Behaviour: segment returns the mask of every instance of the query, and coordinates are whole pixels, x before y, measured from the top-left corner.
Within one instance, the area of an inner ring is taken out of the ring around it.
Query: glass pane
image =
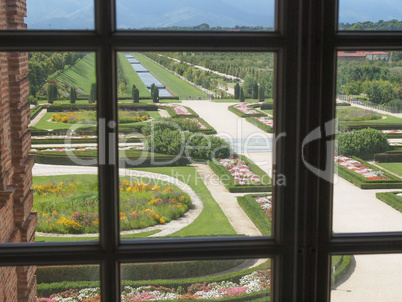
[[[386,254],[382,255],[363,255],[343,256],[334,256],[332,265],[333,267],[333,278],[331,297],[331,302],[345,302],[360,301],[371,302],[380,301],[395,302],[399,301],[402,295],[402,291],[400,286],[400,282],[402,275],[402,259],[401,254]]]
[[[391,31],[402,30],[402,7],[399,0],[391,0],[379,2],[375,0],[339,0],[339,30],[364,31]]]
[[[214,1],[206,0],[202,1],[188,0],[171,0],[167,1],[159,0],[154,0],[146,2],[135,0],[117,0],[117,28],[123,30],[163,30],[176,31],[180,30],[191,31],[272,31],[274,27],[275,13],[275,0],[248,0],[246,6],[244,0],[228,0]]]
[[[123,239],[141,237],[186,237],[197,236],[270,235],[271,214],[273,119],[273,53],[144,53],[128,52],[118,54],[118,82],[120,150],[121,182],[120,192],[121,212],[120,221]]]
[[[50,0],[26,0],[27,10],[25,21],[29,30],[94,30],[94,0],[89,0],[80,1],[70,0],[54,1]]]
[[[219,260],[176,262],[125,264],[121,265],[122,293],[122,300],[127,301],[166,300],[181,300],[209,299],[209,301],[218,301],[227,297],[243,298],[243,301],[270,301],[271,269],[271,259],[254,259],[246,260]]]
[[[99,225],[98,207],[97,152],[97,120],[95,106],[87,100],[91,97],[91,85],[96,88],[95,65],[95,53],[60,52],[14,53],[0,53],[2,65],[1,70],[1,85],[6,88],[1,93],[2,124],[0,146],[1,153],[0,180],[1,185],[0,222],[2,231],[0,243],[23,242],[97,240]]]
[[[385,58],[381,59],[373,59],[377,52],[372,51],[338,52],[337,104],[336,108],[337,126],[337,145],[335,151],[335,167],[340,179],[335,183],[334,206],[334,232],[359,232],[402,231],[402,196],[397,192],[402,191],[402,168],[401,164],[402,152],[400,141],[402,134],[402,106],[401,93],[402,73],[398,67],[402,61],[402,52],[390,51],[383,51]]]

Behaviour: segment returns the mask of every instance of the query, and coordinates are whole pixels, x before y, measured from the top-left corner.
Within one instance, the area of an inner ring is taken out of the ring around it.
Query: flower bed
[[[187,107],[180,105],[179,105],[172,103],[155,103],[154,105],[161,107],[164,107],[172,117],[176,117],[174,116],[181,117],[198,117],[198,116],[194,111]]]
[[[271,184],[271,178],[262,170],[251,161],[244,156],[237,156],[225,159],[214,159],[209,161],[209,165],[213,171],[217,174],[220,179],[230,192],[258,192],[269,191],[272,189]]]
[[[74,181],[62,181],[59,183],[47,183],[33,186],[33,192],[35,197],[34,208],[38,213],[38,222],[37,231],[51,233],[77,234],[86,233],[94,233],[98,232],[99,219],[98,212],[98,196],[92,192],[97,192],[97,183],[93,181],[80,182]],[[147,227],[151,225],[160,224],[176,219],[184,214],[189,208],[191,204],[191,198],[185,193],[177,190],[170,186],[162,188],[155,184],[147,184],[137,181],[132,182],[125,180],[120,183],[120,221],[122,230],[127,230]]]
[[[334,160],[338,167],[338,175],[344,178],[362,189],[381,189],[402,188],[402,181],[394,176],[376,167],[375,167],[364,161],[355,157],[348,157],[341,155],[334,157]]]
[[[249,107],[256,104],[254,103],[248,104],[244,103],[240,103],[242,104],[236,104],[228,107],[228,110],[232,112],[241,117],[245,117],[252,116],[256,117],[257,116],[265,116],[265,113],[262,112],[253,108],[251,108]]]
[[[88,146],[86,147],[74,147],[54,148],[33,148],[29,151],[32,152],[57,152],[76,151],[81,151],[96,150],[99,148],[97,147]],[[146,146],[142,145],[134,145],[136,146],[131,146],[119,147],[118,150],[144,150]]]
[[[79,123],[80,124],[92,124],[96,123],[97,119],[95,111],[87,111],[83,111],[65,112],[61,112],[52,114],[50,120],[54,122],[68,123],[73,124]],[[133,111],[119,110],[118,115],[119,119],[119,123],[134,123],[149,120],[149,115],[144,111]]]
[[[337,118],[341,121],[362,121],[377,120],[382,118],[382,115],[376,112],[369,110],[353,107],[348,107],[350,108],[342,109],[338,109],[337,112]]]
[[[266,291],[270,289],[271,281],[271,273],[270,269],[256,271],[241,277],[238,283],[228,281],[195,283],[189,286],[186,290],[182,288],[178,289],[160,286],[141,286],[137,287],[125,286],[121,296],[122,302],[137,301],[153,301],[192,300],[196,300],[200,299],[213,301],[230,297],[236,297],[246,295],[250,295]],[[74,302],[101,301],[100,288],[86,288],[81,290],[73,289],[51,295],[50,298],[38,298],[37,302]]]
[[[250,123],[256,126],[262,130],[268,133],[272,133],[273,131],[273,119],[269,117],[265,116],[261,117],[246,117],[246,120]]]
[[[254,197],[254,198],[264,212],[269,218],[271,221],[272,219],[272,195],[267,195],[265,196],[258,196]]]

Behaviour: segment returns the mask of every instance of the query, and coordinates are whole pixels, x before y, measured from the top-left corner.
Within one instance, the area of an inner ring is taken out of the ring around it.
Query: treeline
[[[206,23],[202,23],[202,24],[194,26],[179,26],[157,27],[145,27],[140,29],[143,30],[151,30],[174,31],[273,31],[274,29],[273,27],[253,26],[241,26],[237,25],[233,27],[223,27],[219,26],[211,27]]]
[[[379,31],[402,30],[402,21],[399,21],[395,19],[393,20],[387,21],[379,20],[378,22],[374,23],[369,21],[363,22],[351,23],[353,24],[340,22],[339,25],[339,30],[346,31]]]
[[[36,98],[38,92],[40,91],[44,84],[48,81],[49,77],[57,72],[62,71],[68,68],[76,63],[80,59],[85,56],[85,53],[73,52],[30,52],[29,55],[29,70],[27,74],[29,78],[30,86],[30,94]],[[42,92],[46,95],[46,90]]]
[[[370,101],[376,103],[400,106],[400,101],[397,100],[402,98],[402,70],[398,69],[391,69],[388,62],[365,60],[363,61],[356,61],[344,62],[338,67],[337,86],[338,93],[349,95],[356,95],[365,94]]]

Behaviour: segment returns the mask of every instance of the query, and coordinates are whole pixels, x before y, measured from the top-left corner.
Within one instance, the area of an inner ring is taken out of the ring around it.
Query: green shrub
[[[261,104],[261,105],[260,109],[263,110],[270,110],[274,109],[273,106],[273,102],[268,102]]]
[[[30,111],[30,120],[32,120],[42,111],[43,107],[41,106],[37,106],[31,110]]]
[[[189,119],[184,119],[164,118],[158,118],[148,123],[143,127],[142,128],[142,133],[147,135],[151,134],[152,130],[156,131],[165,130],[163,129],[177,130],[195,132],[197,132],[199,129],[197,122],[193,121]]]
[[[186,150],[189,156],[194,159],[199,159],[210,160],[213,158],[228,158],[231,154],[231,148],[230,144],[221,138],[214,136],[207,136],[203,134],[193,134],[193,135],[186,133],[186,137],[187,141],[186,146]]]
[[[389,148],[388,142],[386,136],[382,133],[380,131],[369,128],[358,131],[353,131],[349,133],[343,133],[338,135],[336,143],[336,153],[341,154],[347,156],[355,156],[363,158],[367,158],[372,157],[376,153],[387,151]]]
[[[374,155],[374,160],[377,162],[402,162],[402,153],[379,153]]]
[[[387,204],[400,212],[402,212],[402,197],[395,195],[398,193],[402,193],[402,192],[386,192],[384,193],[376,193],[376,197]]]

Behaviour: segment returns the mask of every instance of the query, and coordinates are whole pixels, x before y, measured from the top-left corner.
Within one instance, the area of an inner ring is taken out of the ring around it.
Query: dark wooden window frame
[[[276,32],[167,32],[115,31],[115,8],[113,0],[95,0],[95,31],[0,31],[0,51],[91,51],[96,53],[98,92],[98,116],[108,121],[117,121],[116,52],[129,50],[142,51],[187,51],[258,52],[276,52],[276,100],[275,117],[276,133],[286,133],[286,138],[279,140],[274,153],[276,160],[273,169],[277,175],[286,175],[287,187],[274,187],[275,207],[273,237],[197,238],[143,240],[119,242],[118,168],[115,164],[99,165],[100,222],[101,240],[96,243],[62,243],[6,244],[0,246],[0,265],[44,265],[92,263],[101,265],[102,296],[104,301],[120,301],[119,272],[120,263],[133,262],[272,257],[273,261],[272,301],[330,301],[330,255],[338,254],[402,253],[402,232],[351,234],[332,234],[332,185],[313,174],[304,166],[301,155],[303,138],[316,127],[323,127],[335,114],[336,51],[354,49],[401,50],[402,32],[337,32],[337,1],[319,0],[277,0],[276,11]],[[308,162],[323,170],[326,166],[325,157],[328,138],[324,137],[312,144],[307,145],[304,150]],[[106,151],[106,162],[117,162],[117,144],[109,144],[110,135],[116,135],[115,129],[99,129],[100,147]]]

